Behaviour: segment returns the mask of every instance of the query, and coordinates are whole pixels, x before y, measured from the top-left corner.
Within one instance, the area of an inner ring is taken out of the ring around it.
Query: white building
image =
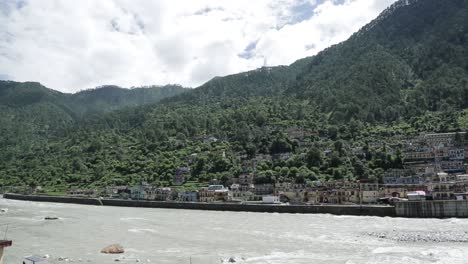
[[[262,202],[265,204],[275,204],[280,203],[280,199],[279,196],[263,196],[262,198]]]

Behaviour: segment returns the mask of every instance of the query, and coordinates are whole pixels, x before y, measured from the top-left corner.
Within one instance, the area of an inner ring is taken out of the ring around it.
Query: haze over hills
[[[174,96],[186,91],[187,89],[177,85],[141,87],[128,89],[110,85],[98,87],[94,89],[83,90],[74,94],[61,93],[43,86],[39,83],[33,82],[28,82],[22,83],[11,81],[0,81],[0,104],[12,107],[20,107],[47,102],[54,103],[77,113],[101,113],[115,110],[126,107],[131,107],[158,102],[163,99],[169,97]]]
[[[126,89],[115,86],[105,86],[80,92],[75,94],[68,94],[49,89],[36,82],[21,83],[10,81],[0,81],[0,107],[1,111],[0,122],[0,146],[4,144],[10,147],[16,147],[17,142],[23,142],[56,136],[56,132],[72,125],[82,119],[94,115],[101,115],[108,112],[129,107],[155,103],[165,98],[182,93],[188,89],[173,85],[148,87],[144,88]]]
[[[191,167],[191,183],[206,183],[214,179],[228,185],[234,176],[255,170],[258,182],[304,181],[338,179],[362,179],[379,180],[384,170],[401,167],[403,157],[398,149],[389,154],[384,147],[371,147],[373,142],[393,142],[393,136],[409,136],[424,132],[460,131],[468,128],[468,75],[467,45],[468,37],[468,0],[404,0],[398,2],[385,11],[375,20],[344,42],[329,48],[313,57],[300,60],[290,66],[272,67],[214,79],[195,89],[179,94],[184,89],[175,87],[155,92],[154,98],[163,99],[160,103],[124,109],[120,107],[146,104],[147,94],[141,95],[140,90],[122,91],[113,87],[84,92],[73,95],[77,105],[59,100],[62,95],[34,84],[17,84],[16,95],[12,97],[0,89],[0,102],[9,114],[1,116],[4,130],[1,141],[0,184],[39,184],[57,189],[112,184],[139,184],[143,179],[155,184],[168,185],[177,167]],[[17,129],[9,116],[18,116],[17,108],[25,116],[35,113],[48,117],[47,121],[39,120],[29,129],[30,133],[42,135],[32,143],[14,145],[10,142],[21,142],[23,135],[9,132]],[[245,165],[263,155],[280,156],[286,152],[288,159],[264,160],[254,167]],[[24,86],[37,86],[33,96],[29,96]],[[104,110],[111,111],[98,116],[85,113]],[[73,123],[73,114],[79,113],[83,119]],[[47,124],[47,130],[41,130],[43,124]],[[333,155],[323,155],[331,149]],[[196,160],[189,159],[194,153]],[[207,141],[211,137],[218,140]]]

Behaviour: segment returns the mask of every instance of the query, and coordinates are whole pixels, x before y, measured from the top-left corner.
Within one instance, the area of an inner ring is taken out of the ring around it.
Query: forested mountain
[[[393,121],[402,116],[409,117],[421,114],[428,110],[435,111],[452,109],[459,110],[468,107],[468,54],[468,29],[467,0],[432,0],[412,1],[399,1],[385,11],[375,20],[355,34],[347,41],[330,48],[314,57],[306,70],[299,76],[299,80],[290,91],[300,96],[309,98],[320,105],[322,111],[333,112],[333,117],[339,120],[348,120],[353,117],[365,121]]]
[[[191,183],[207,183],[215,178],[228,185],[239,173],[256,171],[256,182],[305,181],[339,179],[357,179],[378,180],[386,169],[401,167],[403,158],[398,139],[424,132],[440,132],[468,130],[468,74],[467,40],[468,34],[468,0],[402,0],[390,7],[377,18],[346,41],[327,49],[315,56],[301,60],[289,66],[265,68],[225,77],[218,77],[195,89],[173,97],[168,97],[158,104],[122,109],[113,105],[127,96],[100,96],[101,91],[111,95],[116,89],[112,87],[76,94],[77,105],[56,103],[60,95],[50,91],[40,96],[42,105],[58,116],[51,119],[65,125],[62,129],[45,130],[46,141],[38,141],[28,145],[27,150],[5,149],[0,154],[0,184],[39,184],[60,190],[74,187],[101,186],[108,184],[139,184],[143,179],[155,184],[168,185],[177,167],[191,167]],[[71,122],[68,115],[59,113],[84,113],[102,105],[103,109],[116,110],[106,114],[85,116],[80,122]],[[0,90],[0,102],[9,101],[4,107],[12,109],[16,102],[37,102],[24,95],[3,98],[5,93]],[[143,97],[136,97],[125,106],[140,104]],[[4,131],[15,131],[14,122],[10,124]]]
[[[83,115],[94,113],[108,112],[128,107],[132,107],[155,103],[162,100],[185,92],[187,89],[177,85],[168,85],[164,86],[160,86],[144,87],[128,89],[122,88],[115,86],[104,86],[93,89],[83,91],[73,94],[68,97],[67,104],[72,108],[74,112]]]
[[[45,87],[39,83],[33,82],[27,82],[23,83],[11,81],[0,81],[0,106],[19,108],[25,107],[36,104],[43,104],[47,103],[54,104],[67,110],[71,115],[109,112],[127,107],[133,107],[157,102],[163,99],[177,95],[188,90],[178,85],[155,86],[142,87],[127,89],[116,86],[103,86],[78,92],[73,94],[62,93]]]
[[[159,87],[150,87],[130,89],[126,89],[113,86],[106,86],[84,91],[74,94],[61,93],[47,88],[38,83],[32,82],[21,83],[10,81],[0,81],[0,148],[7,149],[21,149],[20,145],[29,146],[28,142],[49,139],[61,135],[60,132],[77,122],[92,115],[98,115],[119,109],[147,104],[155,103],[165,98],[179,94],[187,90],[179,86],[171,85]]]
[[[282,95],[289,86],[293,85],[299,73],[301,73],[311,60],[311,58],[306,58],[297,61],[289,66],[264,67],[251,71],[224,77],[216,77],[189,93],[185,93],[181,95],[169,99],[169,101],[184,102],[194,102],[201,103],[207,100],[214,100],[238,98],[248,98],[261,96],[266,97],[278,96]]]

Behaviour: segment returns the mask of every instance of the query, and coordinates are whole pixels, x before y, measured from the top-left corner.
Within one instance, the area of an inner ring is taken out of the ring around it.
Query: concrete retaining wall
[[[446,201],[412,201],[398,202],[395,206],[396,216],[401,217],[426,218],[448,218],[452,217],[463,218],[468,218],[468,201],[462,201],[448,200]]]
[[[27,201],[44,202],[67,203],[75,204],[94,205],[101,205],[99,199],[91,198],[72,197],[52,196],[31,195],[9,194],[5,194],[2,196],[6,199],[21,200]]]
[[[367,216],[395,216],[395,211],[394,207],[388,206],[373,206],[343,205],[304,206],[300,205],[275,205],[253,204],[216,203],[195,203],[173,202],[146,201],[126,200],[103,199],[83,198],[23,195],[14,194],[5,194],[4,198],[9,199],[46,202],[69,203],[110,206],[133,207],[158,208],[177,209],[202,210],[227,211],[261,212],[274,213],[289,213],[312,214],[325,214],[344,215]]]

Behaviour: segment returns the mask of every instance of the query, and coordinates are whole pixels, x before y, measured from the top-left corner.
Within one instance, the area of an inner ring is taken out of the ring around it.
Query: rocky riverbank
[[[421,231],[417,232],[400,232],[394,231],[392,232],[376,232],[368,233],[369,236],[401,242],[426,242],[445,243],[449,242],[456,243],[468,243],[468,231],[462,232],[443,231],[437,232],[429,231],[425,232]]]

